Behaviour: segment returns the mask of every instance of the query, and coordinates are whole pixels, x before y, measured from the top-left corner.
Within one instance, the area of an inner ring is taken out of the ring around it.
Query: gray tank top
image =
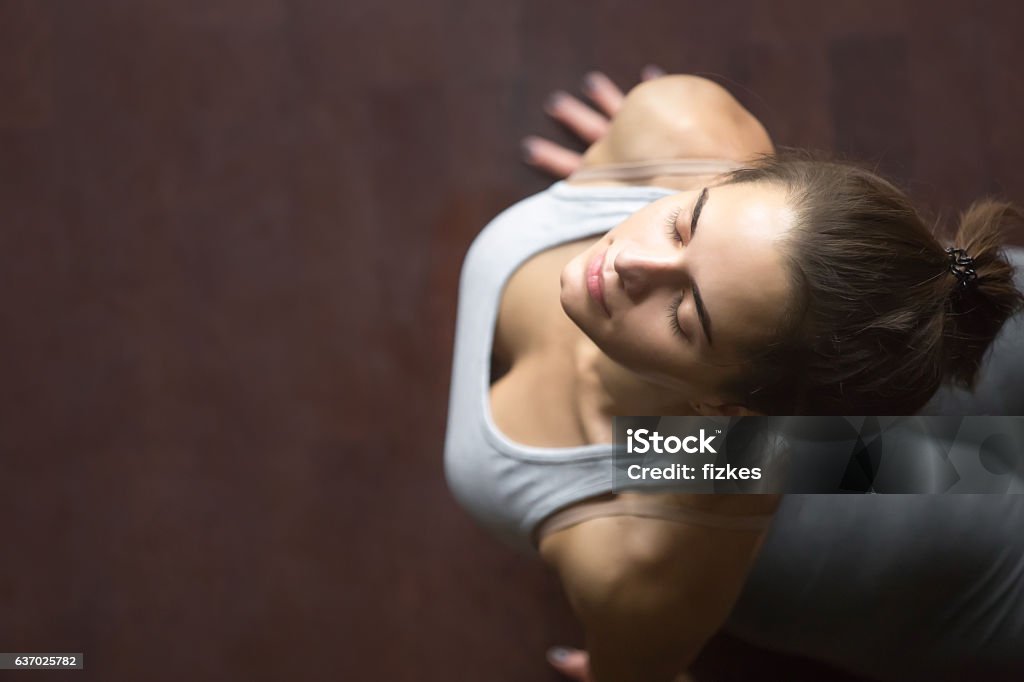
[[[1024,496],[790,495],[784,497],[740,598],[727,622],[727,630],[753,643],[822,660],[855,673],[885,679],[964,679],[982,674],[991,679],[1024,679]],[[490,359],[497,312],[505,282],[525,260],[550,247],[604,233],[648,203],[677,191],[663,188],[634,186],[575,186],[561,182],[508,208],[484,228],[467,252],[461,274],[445,449],[445,474],[452,493],[473,518],[507,544],[525,552],[534,551],[530,536],[539,522],[558,509],[612,490],[611,445],[600,444],[569,448],[528,447],[508,440],[496,427],[489,410]],[[983,375],[984,406],[1020,399],[1018,362]],[[960,414],[973,413],[962,395],[946,393],[933,401],[924,413],[939,412],[937,406],[954,405]],[[1019,320],[1009,325],[1001,340],[1004,364],[1007,345],[1018,348],[1024,332]],[[1013,390],[1004,400],[992,393]],[[1012,259],[1023,263],[1022,252],[1015,251]]]
[[[518,203],[501,213],[479,233],[466,255],[461,273],[445,449],[445,468],[448,484],[456,498],[478,522],[509,545],[528,552],[534,549],[530,539],[534,526],[557,509],[611,490],[611,445],[600,444],[569,448],[548,448],[527,446],[510,441],[497,428],[490,414],[489,396],[491,356],[495,323],[504,285],[514,271],[531,256],[557,245],[604,233],[650,202],[677,192],[669,189],[652,187],[586,187],[558,182],[547,190]]]

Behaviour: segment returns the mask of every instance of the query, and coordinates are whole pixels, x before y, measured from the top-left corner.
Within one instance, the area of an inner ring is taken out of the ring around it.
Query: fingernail
[[[595,72],[588,72],[583,79],[583,86],[586,91],[594,91],[599,87],[600,81],[600,76]]]
[[[562,647],[552,647],[547,651],[547,656],[550,661],[558,663],[564,662],[569,655],[570,651],[566,648]]]
[[[544,105],[545,109],[550,112],[559,106],[564,100],[566,96],[565,93],[559,92],[555,92],[548,96]]]
[[[646,79],[651,79],[660,77],[665,75],[667,73],[661,68],[652,64],[647,64],[642,71],[642,77]]]
[[[531,138],[524,138],[521,142],[521,150],[523,158],[527,162],[533,162],[535,158],[535,146]]]

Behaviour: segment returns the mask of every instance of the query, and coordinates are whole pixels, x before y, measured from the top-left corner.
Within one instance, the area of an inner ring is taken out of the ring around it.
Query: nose
[[[684,250],[656,250],[638,245],[626,245],[615,255],[613,268],[620,278],[627,294],[632,298],[641,297],[654,288],[665,285],[678,286],[685,277],[682,261]]]

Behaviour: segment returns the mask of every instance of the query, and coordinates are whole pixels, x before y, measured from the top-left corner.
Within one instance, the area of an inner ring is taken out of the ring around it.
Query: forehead
[[[690,245],[689,261],[692,277],[699,287],[712,322],[712,338],[730,347],[740,342],[761,338],[778,324],[791,289],[780,243],[794,225],[795,217],[783,188],[766,184],[742,183],[711,188],[697,224],[697,230]]]

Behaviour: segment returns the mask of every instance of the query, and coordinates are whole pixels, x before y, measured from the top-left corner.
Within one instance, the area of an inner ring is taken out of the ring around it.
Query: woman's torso
[[[478,523],[507,544],[524,551],[536,551],[534,532],[541,521],[555,511],[612,490],[611,444],[584,432],[576,422],[573,377],[566,373],[565,350],[573,331],[558,302],[560,263],[648,203],[673,193],[674,189],[653,187],[574,187],[561,182],[504,210],[479,233],[465,256],[460,279],[445,448],[445,474],[451,492]],[[493,357],[505,359],[512,368],[491,386]]]

